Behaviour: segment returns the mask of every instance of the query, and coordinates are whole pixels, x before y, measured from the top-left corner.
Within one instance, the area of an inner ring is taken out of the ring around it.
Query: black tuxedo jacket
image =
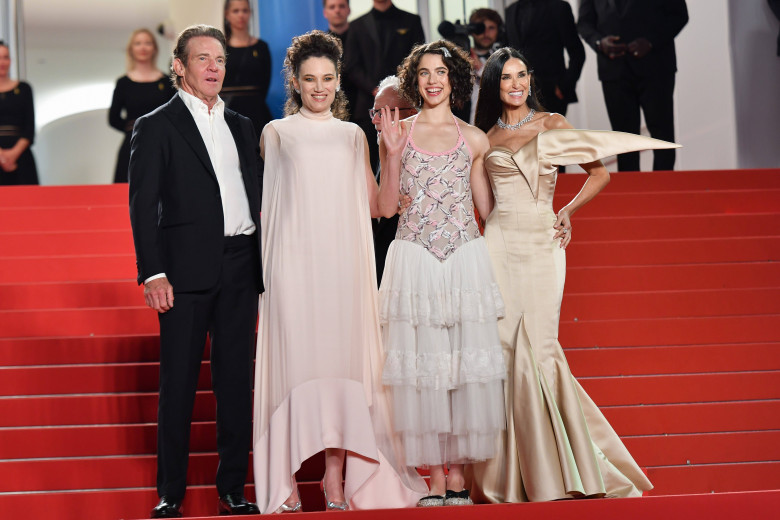
[[[520,51],[528,60],[536,80],[552,86],[558,86],[564,94],[564,102],[571,103],[577,101],[575,89],[585,61],[584,47],[579,37],[570,4],[563,0],[522,0],[509,6],[506,12],[506,32],[508,45]],[[569,56],[568,68],[564,56],[564,48]]]
[[[350,23],[349,34],[346,43],[344,72],[357,89],[355,106],[350,109],[353,121],[371,121],[367,111],[373,107],[373,91],[386,76],[395,75],[398,67],[415,45],[426,42],[420,16],[392,7],[385,13],[391,16],[385,23],[386,29],[384,36],[385,46],[381,45],[378,27],[371,11]]]
[[[169,102],[137,120],[132,134],[129,173],[130,216],[136,253],[139,285],[148,277],[164,272],[176,291],[200,291],[215,287],[221,272],[224,242],[224,216],[219,185],[207,150],[194,119],[178,93]],[[257,228],[256,236],[258,251],[260,247],[260,191],[262,172],[258,142],[249,119],[225,108],[224,117],[235,141],[251,216]],[[258,263],[259,292],[263,291],[260,261]]]
[[[597,52],[599,79],[603,81],[617,80],[628,70],[641,77],[645,77],[657,74],[673,74],[677,71],[674,39],[688,22],[688,14],[685,0],[581,0],[577,26],[581,37]],[[612,60],[597,49],[596,42],[602,38],[610,35],[620,36],[620,42],[627,44],[639,37],[647,38],[652,45],[651,51],[642,58],[636,58],[628,54]]]

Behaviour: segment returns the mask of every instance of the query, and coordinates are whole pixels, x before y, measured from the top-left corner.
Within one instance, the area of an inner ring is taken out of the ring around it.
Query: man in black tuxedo
[[[178,93],[168,103],[137,120],[132,134],[129,173],[130,214],[137,259],[138,283],[143,283],[146,304],[160,313],[160,390],[158,414],[157,488],[160,501],[152,512],[152,518],[179,518],[186,487],[190,426],[206,334],[210,335],[212,384],[217,403],[217,446],[219,461],[216,478],[220,514],[259,514],[258,507],[244,498],[251,438],[253,357],[259,293],[263,292],[259,234],[260,189],[262,172],[257,139],[250,120],[226,108],[219,96],[225,72],[225,35],[213,27],[201,25],[187,28],[179,35],[172,63]]]
[[[689,20],[685,0],[581,0],[577,25],[581,37],[596,51],[598,58],[598,72],[612,129],[636,134],[640,134],[640,107],[643,112],[648,130],[653,138],[674,142],[674,120],[673,97],[677,67],[674,40]],[[654,151],[653,170],[673,170],[675,160],[675,149]],[[618,155],[618,170],[623,171],[638,171],[640,167],[639,152]]]
[[[545,108],[550,111],[566,115],[568,104],[578,102],[575,89],[585,61],[584,47],[577,33],[577,29],[570,4],[563,0],[519,0],[508,7],[506,13],[506,32],[508,45],[520,51],[528,60],[532,69],[538,97]],[[568,57],[568,67],[565,60],[564,50]]]
[[[350,109],[352,121],[358,124],[365,133],[368,141],[372,167],[377,168],[378,160],[377,134],[368,112],[373,106],[378,84],[385,76],[395,75],[398,67],[414,46],[426,42],[421,20],[419,16],[399,9],[393,5],[392,0],[373,0],[373,8],[369,12],[350,23],[350,33],[346,43],[344,73],[357,88],[355,106]]]

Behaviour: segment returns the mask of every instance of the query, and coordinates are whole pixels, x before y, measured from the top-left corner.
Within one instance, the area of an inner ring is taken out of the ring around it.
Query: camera
[[[471,48],[469,34],[482,34],[485,30],[485,24],[481,22],[471,24],[463,24],[457,21],[454,24],[445,20],[440,23],[437,29],[440,35],[444,38],[454,43],[468,52]]]

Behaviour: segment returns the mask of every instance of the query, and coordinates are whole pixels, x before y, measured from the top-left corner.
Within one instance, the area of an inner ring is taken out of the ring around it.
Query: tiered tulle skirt
[[[394,424],[404,443],[407,465],[419,467],[449,463],[462,463],[489,459],[495,456],[497,435],[506,427],[502,381],[507,375],[496,322],[504,313],[504,304],[494,278],[484,239],[478,238],[460,247],[442,263],[419,244],[396,239],[389,248],[379,296],[380,318],[386,355],[382,382],[392,388]]]

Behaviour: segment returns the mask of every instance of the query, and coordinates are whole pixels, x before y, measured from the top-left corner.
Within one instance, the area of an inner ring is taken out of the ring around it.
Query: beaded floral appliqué
[[[412,199],[411,205],[400,217],[396,238],[418,243],[439,260],[444,261],[461,245],[480,236],[479,230],[475,220],[470,183],[471,158],[465,143],[461,137],[457,147],[449,153],[439,155],[429,154],[415,148],[409,139],[402,157],[401,184],[401,192]]]

